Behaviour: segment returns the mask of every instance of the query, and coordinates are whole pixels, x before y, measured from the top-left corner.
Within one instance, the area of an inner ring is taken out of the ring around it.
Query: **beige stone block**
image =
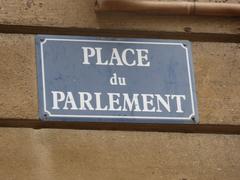
[[[240,53],[240,45],[232,43],[200,43],[194,42],[192,47],[193,49],[193,57],[195,68],[195,75],[197,90],[198,102],[199,106],[200,118],[201,123],[220,124],[239,124],[240,106],[240,98],[239,94],[240,90],[240,59],[239,61]]]
[[[0,175],[1,179],[48,180],[58,179],[59,180],[73,180],[77,179],[92,180],[96,179],[101,180],[121,180],[126,179],[137,180],[141,179],[158,180],[164,179],[173,180],[182,180],[186,179],[197,180],[210,180],[214,179],[223,180],[238,180],[240,176],[240,152],[240,135],[192,134],[168,133],[138,132],[100,131],[68,130],[43,129],[45,130],[0,128]]]
[[[35,49],[34,40],[33,36],[17,35],[13,35],[1,34],[0,39],[0,119],[8,118],[19,119],[37,119],[37,102],[38,104],[37,95],[36,67],[35,54]]]
[[[190,17],[148,15],[144,14],[112,13],[107,13],[95,14],[94,8],[95,0],[82,0],[78,1],[74,0],[60,0],[62,1],[54,0],[27,0],[23,1],[15,0],[0,0],[0,24],[5,25],[16,25],[35,26],[44,27],[42,26],[71,28],[73,27],[81,29],[96,29],[119,30],[136,31],[159,32],[170,32],[177,33],[175,32],[210,33],[239,34],[240,30],[239,29],[240,23],[239,18],[219,17],[196,17],[198,16]],[[232,0],[231,2],[238,3],[238,0]]]

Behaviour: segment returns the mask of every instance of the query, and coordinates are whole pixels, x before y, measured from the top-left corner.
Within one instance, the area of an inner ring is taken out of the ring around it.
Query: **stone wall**
[[[0,0],[0,150],[0,179],[126,179],[175,179],[179,180],[192,179],[231,179],[236,180],[240,178],[240,94],[240,17],[207,17],[165,16],[138,14],[116,13],[105,13],[95,14],[94,9],[94,0],[50,0],[26,0],[22,1],[14,0]],[[38,118],[38,106],[37,89],[35,43],[34,36],[37,34],[80,35],[135,37],[167,39],[186,39],[192,42],[193,57],[195,73],[200,121],[200,125],[153,125],[94,123],[43,123]],[[238,0],[232,0],[225,3],[240,3]]]

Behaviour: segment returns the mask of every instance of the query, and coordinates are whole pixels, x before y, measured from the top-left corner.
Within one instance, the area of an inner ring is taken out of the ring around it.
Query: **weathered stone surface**
[[[0,119],[8,118],[21,119],[37,119],[37,87],[36,74],[35,53],[34,40],[33,36],[16,35],[12,35],[2,34],[0,38]]]
[[[73,27],[85,29],[87,28],[100,29],[130,30],[152,31],[181,32],[215,33],[236,34],[240,33],[240,23],[239,18],[207,17],[190,17],[168,16],[146,15],[118,13],[96,14],[94,8],[95,0],[83,0],[79,1],[73,0],[63,0],[59,1],[53,0],[26,0],[22,1],[16,0],[0,0],[0,24],[11,25],[47,26],[54,27]],[[239,3],[239,0],[231,0],[230,3]]]
[[[38,180],[67,179],[82,179],[86,180],[91,179],[107,180],[116,179],[129,179],[133,180],[144,179],[166,179],[171,180],[182,179],[200,180],[205,179],[234,180],[238,180],[240,176],[240,163],[240,136],[234,135],[215,135],[193,134],[161,133],[142,132],[94,131],[66,130],[49,130],[17,129],[1,128],[0,133],[0,167],[0,173],[1,179],[34,179]]]
[[[239,117],[240,111],[240,98],[239,94],[240,90],[240,63],[239,59],[240,55],[240,48],[239,44],[231,43],[205,43],[195,42],[192,44],[193,52],[193,58],[195,66],[195,73],[200,119],[200,124],[232,124],[239,125],[240,121]],[[37,94],[37,88],[35,56],[35,47],[34,36],[30,35],[14,35],[0,34],[0,55],[1,59],[0,64],[0,70],[1,74],[0,79],[0,119],[37,119],[38,117],[37,103],[38,105]]]
[[[202,123],[230,124],[239,124],[240,106],[240,98],[239,94],[240,90],[240,59],[239,61],[240,53],[240,44],[210,43],[193,43],[193,57],[195,64],[195,73],[197,88],[198,101],[199,105],[200,117]]]
[[[133,180],[146,179],[200,180],[204,179],[233,180],[238,180],[240,176],[240,135],[193,134],[142,132],[98,131],[48,129],[0,128],[0,179],[22,179],[26,180],[81,179],[118,180],[129,179]],[[53,0],[0,0],[0,27],[0,32],[14,32],[6,28],[19,28],[5,25],[15,25],[32,26],[28,31],[21,29],[16,32],[23,33],[37,33],[31,29],[48,26],[55,32],[54,27],[62,27],[66,32],[73,27],[72,32],[76,29],[85,31],[91,29],[97,32],[100,28],[108,31],[115,30],[115,35],[122,30],[126,30],[126,35],[141,31],[143,37],[146,31],[147,37],[154,33],[167,32],[172,37],[176,37],[183,32],[191,37],[199,33],[198,39],[206,33],[205,40],[210,34],[219,33],[226,37],[236,37],[240,32],[240,23],[239,18],[162,16],[119,13],[94,14],[94,0],[63,0],[59,1]],[[240,78],[240,45],[235,43],[210,43],[194,42],[192,47],[200,118],[200,123],[207,128],[209,124],[220,125],[216,127],[232,127],[223,125],[240,125]],[[31,124],[38,122],[38,106],[35,51],[34,35],[6,34],[0,34],[0,120],[2,125],[6,122],[11,126],[17,122]],[[240,0],[198,0],[202,2],[240,3]],[[217,36],[210,41],[217,41]],[[212,129],[204,131],[213,133]],[[228,42],[240,42],[232,40]]]

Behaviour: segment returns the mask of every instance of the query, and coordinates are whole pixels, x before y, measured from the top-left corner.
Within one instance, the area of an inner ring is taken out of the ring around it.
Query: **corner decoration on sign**
[[[117,122],[140,123],[183,123],[185,124],[198,123],[198,118],[196,97],[191,54],[191,44],[187,41],[178,41],[147,39],[88,37],[36,35],[37,59],[39,102],[40,119],[48,121],[70,121],[93,122]]]

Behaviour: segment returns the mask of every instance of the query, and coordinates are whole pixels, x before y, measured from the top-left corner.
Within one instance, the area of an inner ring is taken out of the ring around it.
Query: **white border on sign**
[[[193,96],[192,85],[192,80],[190,70],[190,66],[188,48],[185,47],[183,43],[173,43],[167,42],[169,43],[159,42],[143,42],[125,41],[121,41],[101,40],[91,40],[71,39],[63,39],[45,38],[44,41],[40,41],[41,58],[42,74],[43,95],[43,99],[44,111],[46,113],[51,117],[66,117],[75,118],[79,117],[80,118],[107,118],[128,119],[160,119],[169,120],[167,119],[174,120],[191,120],[191,119],[195,114],[195,108]],[[191,98],[192,108],[192,114],[187,117],[169,117],[149,116],[117,116],[97,115],[68,115],[52,114],[47,110],[46,105],[46,98],[45,71],[44,62],[43,45],[48,41],[55,41],[76,42],[88,42],[109,43],[115,43],[136,44],[142,44],[163,45],[178,45],[185,49],[186,53],[187,65],[188,71],[189,85]]]

